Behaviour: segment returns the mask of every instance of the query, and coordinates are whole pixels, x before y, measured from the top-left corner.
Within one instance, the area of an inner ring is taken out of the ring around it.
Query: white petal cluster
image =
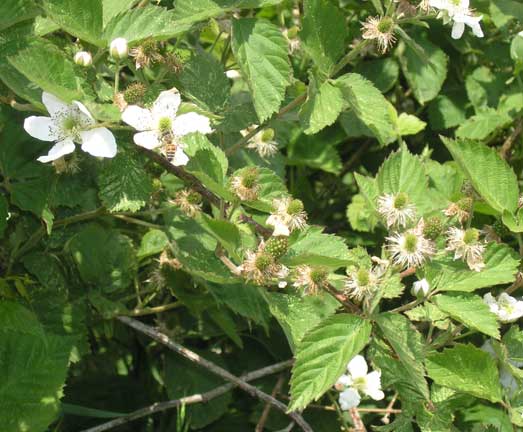
[[[407,230],[401,233],[397,233],[386,238],[388,241],[387,249],[391,255],[393,263],[403,268],[414,267],[418,267],[422,265],[435,254],[436,250],[433,242],[423,236],[423,223],[415,228]]]
[[[413,283],[412,290],[413,291],[411,291],[414,296],[423,298],[426,297],[430,290],[430,285],[428,281],[424,278],[422,279],[417,281]]]
[[[339,403],[342,410],[348,410],[357,407],[361,400],[362,395],[367,396],[375,400],[382,400],[385,396],[381,388],[381,371],[375,371],[368,373],[368,367],[365,359],[362,355],[357,355],[348,363],[347,368],[348,373],[341,376],[335,384],[335,388],[340,392],[339,399]]]
[[[517,320],[523,316],[523,301],[514,298],[506,293],[501,293],[496,300],[489,292],[483,296],[484,301],[489,307],[491,312],[495,314],[500,322],[505,323],[510,323]]]
[[[292,231],[302,229],[306,226],[307,214],[303,209],[303,205],[300,200],[295,200],[290,197],[273,200],[273,206],[274,210],[266,221],[267,224],[274,227],[273,236],[289,236]]]
[[[199,132],[205,134],[211,133],[210,121],[207,117],[193,112],[177,115],[181,100],[180,93],[175,89],[161,92],[149,110],[136,105],[129,105],[122,114],[123,121],[140,132],[134,135],[134,142],[139,146],[150,149],[161,147],[172,164],[176,166],[186,165],[189,159],[183,150],[183,144],[180,138],[190,133]]]
[[[466,25],[470,28],[475,36],[482,38],[484,35],[480,25],[480,22],[483,16],[474,16],[469,7],[469,0],[429,0],[429,6],[439,10],[439,15],[444,21],[446,23],[453,21],[452,31],[451,35],[453,39],[460,39],[464,32]]]
[[[42,100],[51,117],[39,116],[32,116],[27,118],[24,123],[24,129],[32,136],[40,140],[56,142],[47,155],[39,157],[37,160],[44,163],[51,162],[75,151],[75,143],[81,144],[81,149],[85,152],[97,157],[111,158],[115,156],[117,152],[116,142],[114,136],[106,127],[96,127],[96,121],[84,105],[76,100],[69,104],[48,93],[43,91]]]
[[[78,65],[85,67],[91,66],[92,62],[92,56],[89,52],[85,51],[80,51],[75,54],[74,58],[74,62]]]

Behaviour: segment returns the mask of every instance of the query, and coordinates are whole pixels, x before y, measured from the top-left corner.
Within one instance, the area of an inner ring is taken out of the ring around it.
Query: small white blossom
[[[432,241],[428,240],[422,234],[423,226],[419,224],[416,228],[408,230],[402,233],[397,233],[392,236],[386,238],[389,242],[387,249],[391,255],[393,263],[403,268],[414,267],[418,267],[425,263],[425,261],[435,254],[435,247]]]
[[[116,154],[117,150],[115,138],[108,128],[96,127],[96,122],[85,106],[76,100],[69,104],[48,93],[43,91],[42,100],[51,117],[39,116],[32,116],[24,120],[24,130],[35,138],[45,141],[51,141],[56,143],[46,156],[41,156],[37,160],[44,163],[53,161],[73,152],[75,148],[75,143],[81,144],[81,149],[85,152],[97,157],[113,158]]]
[[[202,115],[192,112],[176,116],[181,100],[180,93],[175,89],[168,91],[162,91],[149,110],[136,105],[129,105],[122,114],[122,120],[140,132],[134,135],[134,142],[139,146],[150,149],[161,148],[174,166],[186,165],[189,159],[183,150],[183,144],[180,138],[190,133],[199,132],[205,134],[212,132],[209,119]]]
[[[453,39],[460,39],[464,32],[466,26],[470,27],[474,35],[480,38],[484,36],[480,23],[482,16],[474,16],[469,7],[469,0],[429,0],[429,5],[434,8],[438,9],[440,11],[439,15],[443,20],[445,24],[453,20],[453,26],[451,35]]]
[[[406,227],[409,222],[414,220],[416,213],[416,209],[414,205],[409,202],[408,196],[404,193],[399,193],[395,195],[389,194],[385,194],[379,197],[377,201],[379,214],[386,219],[387,229],[393,226]]]
[[[422,279],[417,281],[413,283],[412,290],[412,294],[417,297],[422,297],[422,298],[426,297],[430,290],[430,286],[428,282],[425,278]]]
[[[495,314],[500,322],[505,323],[514,322],[523,316],[523,301],[517,300],[513,297],[505,293],[501,293],[497,299],[497,301],[489,292],[483,296],[484,301],[489,307],[491,312]]]
[[[274,227],[273,236],[289,236],[291,231],[303,229],[306,225],[307,215],[303,207],[303,203],[299,200],[288,197],[273,200],[273,204],[274,212],[267,218],[266,223]]]
[[[75,54],[74,58],[74,62],[78,65],[85,67],[91,66],[92,62],[92,56],[89,52],[85,51],[80,51]]]
[[[470,269],[478,272],[482,270],[485,266],[483,259],[483,255],[485,248],[484,243],[480,241],[479,237],[480,231],[474,228],[463,230],[452,226],[447,233],[447,246],[446,250],[450,251],[454,251],[454,259],[462,259],[466,262]]]
[[[381,400],[385,397],[381,387],[381,371],[375,371],[368,373],[368,366],[363,356],[357,355],[351,360],[347,366],[348,373],[341,376],[335,384],[335,388],[340,391],[339,402],[342,410],[348,410],[358,406],[361,399],[361,395],[367,396],[375,400]]]
[[[111,41],[109,49],[109,52],[112,57],[118,60],[122,60],[128,57],[129,50],[128,47],[128,41],[124,38],[119,37]]]

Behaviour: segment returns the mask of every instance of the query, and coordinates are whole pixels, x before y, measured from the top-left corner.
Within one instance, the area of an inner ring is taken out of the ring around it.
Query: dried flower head
[[[379,197],[377,201],[379,214],[385,218],[387,227],[389,228],[393,226],[402,227],[406,227],[408,223],[414,220],[416,213],[416,208],[409,200],[409,196],[405,193],[401,192],[395,195],[389,194],[385,194]]]
[[[391,46],[395,43],[396,39],[394,33],[396,24],[392,18],[387,16],[382,17],[376,16],[378,17],[369,17],[362,27],[362,35],[363,39],[372,40],[376,41],[378,49],[382,54],[386,53]]]
[[[159,44],[153,39],[148,39],[144,41],[143,40],[142,44],[130,50],[130,55],[135,58],[135,63],[137,70],[144,67],[148,67],[151,65],[164,62],[164,58],[161,54]]]
[[[266,158],[275,155],[278,151],[278,143],[274,139],[275,134],[273,129],[267,128],[253,136],[248,142],[247,147],[256,151],[262,158]],[[246,130],[241,131],[242,135],[246,136],[258,126],[254,125]]]
[[[241,200],[248,201],[253,201],[257,199],[260,187],[259,182],[258,184],[259,170],[255,167],[249,167],[241,172],[241,173],[233,177],[231,181],[231,187],[233,191]]]
[[[370,268],[370,269],[362,267],[356,270],[347,273],[347,279],[345,283],[345,294],[355,301],[360,302],[371,297],[377,288],[383,271],[379,267]]]
[[[451,227],[447,232],[447,246],[446,250],[454,252],[454,259],[461,259],[466,262],[470,269],[478,272],[482,270],[485,265],[483,260],[483,256],[485,248],[485,244],[480,238],[480,231],[474,228],[470,228],[465,230],[454,227]]]
[[[272,255],[264,250],[264,244],[262,243],[257,251],[247,251],[245,260],[239,268],[246,279],[254,282],[259,285],[269,284],[274,279],[280,280],[285,278],[288,273],[288,269],[284,266],[277,263]]]
[[[469,219],[473,206],[473,199],[467,196],[461,199],[454,203],[451,203],[443,212],[447,217],[451,217],[456,216],[460,223],[462,224]]]
[[[193,217],[197,215],[201,210],[202,206],[202,197],[199,193],[189,189],[183,189],[178,191],[174,200],[173,199],[173,203],[179,207],[183,213],[189,217]]]
[[[303,295],[316,295],[322,288],[327,286],[328,282],[328,270],[322,267],[314,267],[306,265],[301,265],[295,268],[295,277],[293,285],[295,287],[303,289]]]

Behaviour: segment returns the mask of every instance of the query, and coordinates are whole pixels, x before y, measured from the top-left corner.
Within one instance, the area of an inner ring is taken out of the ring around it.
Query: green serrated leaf
[[[38,13],[37,5],[31,0],[3,0],[0,4],[0,31],[1,31],[19,22],[34,18]]]
[[[469,118],[460,125],[456,131],[456,137],[463,139],[482,140],[486,139],[500,129],[504,128],[512,122],[512,118],[505,112],[497,111],[493,109],[488,109]]]
[[[426,364],[428,375],[437,383],[460,392],[466,393],[479,398],[486,399],[492,402],[498,402],[502,400],[502,396],[497,366],[493,358],[486,352],[471,345],[456,344],[453,348],[447,349],[439,353],[433,353],[427,356]]]
[[[512,213],[516,211],[518,203],[519,194],[519,190],[517,178],[511,167],[498,154],[495,149],[486,146],[478,142],[458,140],[458,141],[442,137],[442,140],[454,159],[469,178],[475,189],[481,196],[493,209],[502,214],[505,210]]]
[[[370,336],[371,326],[369,322],[359,317],[348,314],[339,314],[322,321],[318,326],[307,332],[297,347],[296,361],[293,367],[291,382],[291,401],[288,409],[292,411],[305,408],[309,402],[316,400],[335,383],[345,370],[349,361],[363,349],[367,343]]]
[[[402,113],[398,116],[397,127],[399,136],[414,135],[420,132],[425,129],[427,123],[416,117],[416,116],[404,113]]]
[[[98,176],[99,194],[101,200],[106,208],[111,212],[126,211],[130,211],[134,212],[146,205],[150,198],[153,190],[152,179],[143,167],[143,163],[138,159],[130,154],[120,152],[115,158],[105,161],[101,171]]]
[[[374,135],[382,145],[386,145],[397,137],[391,114],[394,109],[377,88],[369,81],[359,74],[349,73],[338,78],[335,82],[342,91],[348,106],[362,123],[371,130]]]
[[[479,331],[496,339],[500,339],[499,326],[495,315],[491,313],[489,307],[483,302],[482,298],[476,295],[463,293],[455,293],[453,294],[441,294],[432,298],[432,300],[440,310],[447,314],[452,318],[464,324],[469,328]]]
[[[290,82],[291,71],[287,53],[287,41],[277,26],[263,19],[243,18],[245,19],[233,20],[232,31],[232,49],[242,73],[248,84],[252,95],[256,112],[260,121],[263,122],[272,116],[279,108],[284,98],[286,89]]]
[[[345,20],[341,11],[328,0],[305,0],[303,7],[303,26],[300,36],[305,51],[324,75],[329,75],[337,61],[344,54],[345,46],[346,29]]]

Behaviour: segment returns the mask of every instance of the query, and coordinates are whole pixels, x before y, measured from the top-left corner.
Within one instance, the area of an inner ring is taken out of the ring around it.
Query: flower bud
[[[90,53],[86,51],[80,51],[75,54],[74,58],[74,62],[78,65],[85,67],[89,67],[92,63],[92,57]]]
[[[523,60],[523,31],[519,33],[512,39],[510,50],[511,57],[514,62],[522,62]]]
[[[121,60],[127,58],[129,52],[128,47],[128,41],[124,38],[117,38],[111,41],[109,50],[110,54],[114,59]]]
[[[419,281],[414,282],[411,290],[412,295],[413,295],[419,299],[422,299],[426,297],[430,290],[430,286],[428,282],[424,277],[422,280],[417,280]]]

